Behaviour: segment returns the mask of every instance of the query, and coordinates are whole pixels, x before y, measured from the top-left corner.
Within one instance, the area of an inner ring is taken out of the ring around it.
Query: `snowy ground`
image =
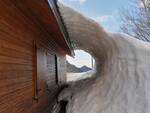
[[[60,11],[63,18],[68,31],[71,42],[75,44],[77,49],[81,49],[89,53],[94,57],[96,65],[96,73],[94,73],[92,77],[74,82],[66,89],[59,95],[59,100],[66,100],[69,102],[67,108],[67,113],[150,113],[150,52],[150,44],[139,40],[122,33],[109,33],[103,30],[97,23],[92,20],[87,18],[75,11],[70,8],[60,5]]]
[[[88,78],[92,76],[94,72],[93,71],[89,71],[89,72],[75,73],[67,73],[67,82],[76,81],[78,81],[83,79]]]

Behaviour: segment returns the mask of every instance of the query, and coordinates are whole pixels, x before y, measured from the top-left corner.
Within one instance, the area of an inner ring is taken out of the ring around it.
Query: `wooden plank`
[[[0,80],[0,84],[1,82],[0,87],[0,88],[5,87],[7,87],[14,84],[18,84],[19,86],[19,83],[24,83],[25,82],[32,81],[32,75],[29,75],[27,76],[15,78],[7,79]]]
[[[18,51],[17,51],[12,48],[8,48],[10,49],[2,47],[0,49],[0,55],[2,56],[6,56],[14,58],[17,58],[22,59],[20,58],[24,59],[24,58],[28,60],[32,60],[32,56],[23,52],[24,51],[20,52],[22,50]]]
[[[32,65],[32,61],[31,60],[21,59],[15,58],[4,56],[0,56],[0,63],[7,63],[14,64],[12,63],[19,64],[27,64]]]
[[[12,41],[13,40],[10,40],[6,41],[7,38],[4,39],[6,40],[2,40],[0,37],[0,48],[4,48],[13,49],[17,51],[23,52],[27,54],[32,55],[32,50],[31,52],[32,47],[26,45],[24,48],[23,44],[22,46],[20,42],[17,46],[17,43]],[[30,48],[29,49],[29,47],[30,47]]]
[[[20,110],[24,110],[25,112],[25,109],[28,109],[32,107],[32,97],[31,99],[32,95],[32,88],[30,87],[26,87],[22,89],[15,92],[11,93],[8,95],[2,96],[4,97],[0,97],[0,113],[1,113],[1,110],[6,111],[3,113],[7,112],[7,111],[10,107],[13,108],[11,112],[12,113],[16,113],[20,111]],[[21,113],[23,113],[22,111]]]
[[[22,83],[21,81],[19,84],[19,82],[15,84],[8,85],[6,89],[6,87],[1,87],[0,89],[1,93],[0,91],[0,96],[2,96],[6,95],[10,93],[16,92],[16,91],[24,88],[29,86],[32,87],[32,81],[27,81]]]
[[[13,70],[11,71],[0,71],[0,80],[8,79],[19,78],[17,77],[31,76],[33,72],[30,70],[29,71],[25,70]]]
[[[0,72],[11,71],[30,71],[34,70],[32,69],[32,65],[28,64],[30,65],[26,64],[19,64],[5,63],[1,63],[0,68]]]
[[[29,86],[26,87],[21,89],[16,91],[17,92],[13,92],[8,94],[1,97],[0,98],[0,107],[1,109],[1,105],[5,104],[6,103],[19,103],[17,101],[21,100],[25,100],[26,98],[30,98],[28,99],[32,100],[31,95],[32,97],[32,91],[33,89]]]

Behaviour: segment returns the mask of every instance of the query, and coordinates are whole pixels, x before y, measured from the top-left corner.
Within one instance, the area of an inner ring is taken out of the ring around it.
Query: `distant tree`
[[[150,0],[135,0],[133,5],[129,6],[132,8],[127,9],[123,8],[120,13],[122,22],[121,27],[120,27],[122,31],[130,35],[135,37],[136,38],[149,42],[150,42]]]

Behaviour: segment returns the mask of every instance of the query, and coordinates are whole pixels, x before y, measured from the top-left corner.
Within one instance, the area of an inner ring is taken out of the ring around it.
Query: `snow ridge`
[[[125,34],[121,33],[110,33],[106,32],[103,28],[94,21],[84,16],[72,9],[59,3],[59,9],[67,28],[70,37],[72,42],[76,45],[76,49],[80,49],[84,50],[89,53],[94,57],[96,64],[96,73],[90,78],[78,81],[74,83],[68,88],[62,92],[59,98],[60,100],[64,99],[69,101],[67,108],[67,113],[150,113],[150,68],[149,70],[150,64],[150,44],[131,37]]]

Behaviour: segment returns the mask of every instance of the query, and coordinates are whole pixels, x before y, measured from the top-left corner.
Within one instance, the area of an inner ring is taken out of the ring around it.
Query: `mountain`
[[[67,60],[67,72],[74,73],[80,73],[80,69],[74,65],[69,63]]]
[[[80,71],[85,72],[92,70],[92,69],[86,66],[82,66],[80,69]]]
[[[72,73],[77,73],[86,72],[90,70],[92,70],[92,69],[86,66],[82,66],[81,68],[76,67],[75,65],[71,64],[67,61],[67,72]]]

